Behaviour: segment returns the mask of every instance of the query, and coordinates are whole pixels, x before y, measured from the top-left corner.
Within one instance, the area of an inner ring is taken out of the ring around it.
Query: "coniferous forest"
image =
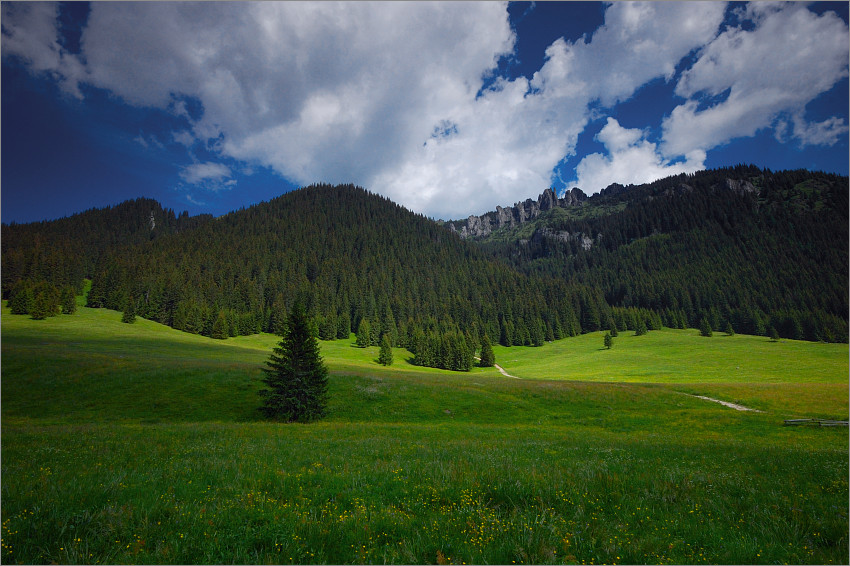
[[[219,338],[262,332],[280,332],[295,301],[304,305],[321,339],[347,338],[356,332],[358,345],[379,345],[385,334],[392,345],[409,348],[417,364],[468,371],[484,336],[492,343],[532,346],[584,332],[611,329],[644,331],[662,327],[695,328],[705,319],[714,330],[809,340],[848,341],[848,177],[804,171],[772,172],[747,165],[667,178],[641,186],[614,185],[573,207],[551,209],[526,224],[499,230],[479,241],[464,241],[444,224],[411,212],[385,198],[353,186],[313,185],[217,218],[174,213],[151,199],[138,199],[52,221],[2,226],[2,292],[13,312],[49,317],[62,311],[71,292],[80,294],[85,279],[92,280],[87,305],[125,311],[188,332]]]
[[[647,185],[625,187],[614,184],[575,209],[554,209],[532,225],[495,235],[481,245],[525,273],[561,278],[599,290],[613,310],[619,328],[635,329],[627,314],[636,310],[650,311],[655,317],[643,317],[649,323],[675,328],[696,328],[705,317],[714,331],[722,332],[731,327],[735,332],[768,336],[773,328],[783,338],[846,343],[848,336],[848,177],[802,170],[773,172],[748,165],[665,178]],[[586,250],[580,238],[563,238],[566,233],[587,236],[592,243]]]

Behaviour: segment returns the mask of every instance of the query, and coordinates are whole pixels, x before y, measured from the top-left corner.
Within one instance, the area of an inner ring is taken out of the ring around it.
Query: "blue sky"
[[[806,168],[848,174],[848,3],[594,2],[380,2],[50,3],[2,3],[2,222],[24,222],[55,218],[141,196],[151,197],[178,212],[223,214],[313,182],[355,183],[433,218],[462,218],[539,195],[548,186],[560,190],[577,185],[590,195],[613,182],[638,183],[683,172],[748,162],[772,169]]]

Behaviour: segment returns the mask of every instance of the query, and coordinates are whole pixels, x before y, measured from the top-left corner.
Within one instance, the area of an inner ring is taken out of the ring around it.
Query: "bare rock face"
[[[537,244],[547,241],[549,242],[556,241],[565,243],[573,240],[577,242],[583,250],[588,251],[591,247],[602,239],[602,234],[597,234],[596,240],[584,233],[580,232],[572,233],[562,230],[553,230],[547,227],[543,227],[538,229],[532,234],[531,241]]]
[[[558,200],[553,189],[549,188],[544,191],[538,198],[537,203],[537,207],[539,211],[546,211],[551,209],[558,205],[557,204]]]
[[[727,188],[732,191],[739,195],[742,195],[750,193],[758,193],[758,189],[748,181],[735,179],[727,178],[726,183]]]
[[[564,197],[559,199],[553,189],[548,188],[536,200],[530,199],[517,203],[513,206],[504,208],[498,205],[495,211],[478,216],[474,215],[469,216],[466,221],[458,230],[453,223],[449,225],[451,230],[456,231],[465,239],[486,237],[494,231],[504,227],[514,227],[537,218],[543,212],[558,207],[564,208],[568,207],[581,206],[587,197],[580,189],[576,188],[566,191]]]
[[[575,187],[565,192],[566,193],[563,198],[558,201],[558,205],[562,207],[581,206],[587,197],[579,188]]]

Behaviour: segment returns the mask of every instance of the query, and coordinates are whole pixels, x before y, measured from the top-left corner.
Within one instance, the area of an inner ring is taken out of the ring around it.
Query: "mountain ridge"
[[[83,277],[93,280],[88,305],[123,310],[130,300],[137,314],[186,331],[219,336],[276,330],[285,310],[298,298],[306,301],[323,337],[347,336],[365,317],[378,334],[388,331],[402,343],[413,343],[415,331],[467,332],[471,341],[483,334],[506,345],[528,344],[611,327],[634,328],[638,318],[649,320],[648,326],[695,327],[705,317],[718,332],[729,326],[739,332],[764,334],[774,326],[783,337],[847,341],[847,177],[804,171],[769,172],[749,165],[668,177],[642,186],[613,184],[590,198],[574,188],[559,200],[549,188],[538,197],[462,221],[439,223],[354,185],[313,185],[220,217],[178,215],[145,198],[52,221],[2,227],[2,292],[6,299],[39,283],[81,289]],[[475,236],[468,223],[482,228]]]
[[[464,221],[451,221],[445,222],[449,229],[456,232],[464,239],[474,239],[489,236],[493,231],[506,227],[514,227],[537,218],[541,213],[556,207],[566,208],[581,205],[588,198],[578,187],[565,191],[564,197],[558,198],[553,189],[548,188],[534,200],[530,198],[504,208],[497,206],[495,211],[491,211],[480,215],[471,215]]]

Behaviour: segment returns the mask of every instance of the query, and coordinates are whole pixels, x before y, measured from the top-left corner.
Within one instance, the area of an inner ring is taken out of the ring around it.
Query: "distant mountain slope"
[[[772,172],[754,167],[742,166],[671,177],[640,186],[614,185],[572,207],[550,209],[528,222],[496,231],[478,241],[482,247],[528,274],[543,274],[601,289],[611,307],[642,307],[662,313],[665,325],[696,327],[705,316],[719,332],[730,323],[737,332],[766,334],[773,325],[783,337],[847,341],[848,287],[848,177],[805,171]]]
[[[131,300],[136,314],[186,331],[219,336],[277,330],[295,299],[304,301],[315,318],[322,338],[346,337],[366,318],[375,336],[388,331],[396,344],[404,344],[416,330],[465,333],[475,342],[483,330],[496,342],[507,328],[514,344],[531,344],[581,331],[582,308],[607,313],[601,294],[549,278],[525,275],[494,259],[423,216],[415,214],[383,198],[356,187],[320,185],[292,191],[270,201],[214,219],[197,222],[192,230],[171,230],[151,239],[148,235],[149,202],[141,206],[129,205],[102,212],[105,227],[120,221],[135,227],[120,239],[97,256],[95,266],[88,260],[73,267],[93,279],[88,305],[123,310]],[[54,238],[68,233],[52,223],[4,227],[20,245],[21,233],[36,234],[61,257],[64,249]],[[57,223],[78,223],[69,231],[77,233],[90,216],[84,215]],[[111,214],[132,209],[136,220],[121,220]],[[9,247],[10,258],[23,253]],[[3,281],[10,289],[15,280]]]
[[[23,279],[46,281],[58,287],[69,285],[81,290],[82,278],[91,276],[100,257],[107,252],[123,246],[133,246],[173,233],[190,230],[212,219],[211,215],[190,216],[185,212],[177,216],[172,210],[163,208],[156,200],[139,198],[113,206],[90,210],[57,220],[20,224],[2,224],[2,286],[4,298],[8,298],[8,292],[14,283]]]
[[[671,177],[637,187],[614,185],[586,199],[576,189],[560,200],[550,191],[507,209],[441,225],[358,187],[315,185],[218,218],[178,216],[146,198],[53,221],[2,227],[2,289],[4,298],[42,284],[81,287],[84,276],[93,280],[88,304],[120,310],[130,307],[140,316],[190,332],[219,337],[276,330],[295,299],[305,301],[323,339],[346,336],[367,320],[374,340],[386,331],[397,345],[412,345],[423,336],[466,336],[467,343],[486,333],[493,343],[525,345],[616,325],[621,329],[649,326],[696,327],[705,318],[715,330],[768,335],[774,327],[782,337],[832,341],[848,340],[848,178],[805,171],[776,172],[743,166]]]

